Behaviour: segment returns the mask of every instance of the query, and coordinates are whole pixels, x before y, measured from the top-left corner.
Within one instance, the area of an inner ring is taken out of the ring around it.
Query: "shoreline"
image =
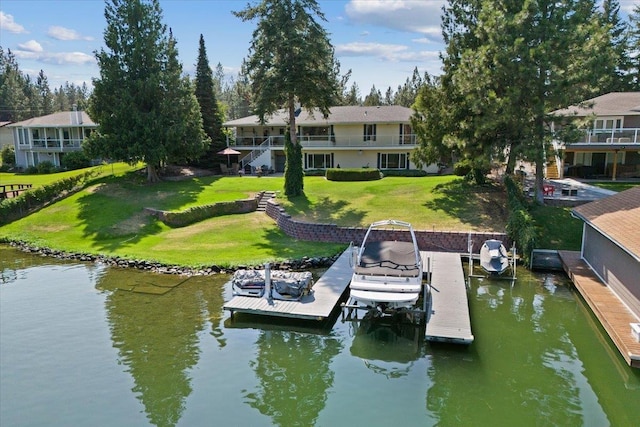
[[[132,259],[114,256],[69,252],[31,245],[25,242],[10,240],[0,242],[0,243],[26,253],[65,260],[88,262],[121,268],[131,268],[161,274],[168,274],[186,276],[209,276],[219,274],[233,274],[236,270],[247,269],[263,269],[265,264],[245,265],[240,265],[233,267],[225,267],[214,265],[198,267],[194,267],[166,264],[159,262],[137,259]],[[306,257],[296,260],[289,260],[270,263],[272,270],[290,270],[295,271],[322,268],[329,268],[340,254],[329,257]]]

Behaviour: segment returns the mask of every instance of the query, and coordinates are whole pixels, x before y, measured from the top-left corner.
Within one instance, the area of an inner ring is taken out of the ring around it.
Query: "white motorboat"
[[[242,296],[261,297],[265,294],[268,273],[270,282],[269,293],[271,298],[285,300],[299,300],[310,292],[313,285],[313,280],[311,272],[295,272],[280,270],[270,270],[267,274],[266,270],[237,270],[231,279],[233,294]]]
[[[491,239],[486,241],[485,241],[480,250],[480,264],[484,271],[491,275],[501,275],[510,265],[508,252],[500,240]]]
[[[371,224],[356,255],[350,287],[351,304],[372,309],[377,309],[381,312],[391,309],[413,308],[419,298],[422,287],[423,269],[415,233],[410,223],[394,220],[385,220]]]

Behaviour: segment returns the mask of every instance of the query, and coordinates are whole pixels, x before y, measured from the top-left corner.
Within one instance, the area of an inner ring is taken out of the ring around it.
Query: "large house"
[[[618,178],[640,177],[640,92],[614,92],[581,102],[580,104],[552,112],[563,119],[553,124],[556,131],[569,121],[582,120],[588,123],[577,142],[570,143],[554,142],[556,152],[560,153],[549,167],[558,170],[548,170],[547,177],[608,178],[614,180]]]
[[[50,114],[14,123],[7,126],[13,133],[13,139],[17,167],[24,168],[35,166],[44,161],[49,161],[55,166],[61,166],[61,162],[65,153],[81,150],[82,141],[87,137],[98,127],[84,111],[68,111]]]
[[[412,109],[401,106],[331,106],[329,116],[325,119],[319,110],[311,111],[299,110],[296,120],[296,130],[303,154],[303,165],[304,169],[351,168],[368,167],[382,169],[416,169],[410,158],[411,152],[417,148],[416,138],[412,131],[410,121]],[[234,137],[229,140],[228,144],[241,153],[238,165],[245,170],[265,166],[277,172],[283,172],[285,167],[284,137],[288,120],[288,111],[281,110],[266,119],[262,125],[256,115],[225,122],[224,126],[233,128]],[[438,172],[437,165],[431,165],[425,170],[432,173]]]

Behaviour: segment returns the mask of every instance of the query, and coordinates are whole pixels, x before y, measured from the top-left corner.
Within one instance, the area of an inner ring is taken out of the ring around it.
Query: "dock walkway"
[[[638,320],[609,287],[602,283],[595,274],[581,258],[579,252],[571,251],[558,251],[565,270],[577,289],[598,319],[609,336],[629,366],[640,369],[640,342],[636,341],[631,332],[630,323],[637,323]]]
[[[313,286],[310,294],[305,296],[299,301],[286,301],[259,297],[235,296],[224,305],[224,309],[231,312],[246,313],[282,317],[287,317],[311,320],[323,320],[329,317],[341,298],[350,282],[352,273],[350,261],[351,252],[348,248]]]
[[[471,344],[474,339],[471,330],[471,325],[467,292],[461,257],[459,253],[435,252],[421,252],[424,268],[430,265],[431,272],[430,295],[430,303],[427,312],[425,339],[432,341],[446,342],[464,344]],[[430,258],[429,264],[426,259]]]

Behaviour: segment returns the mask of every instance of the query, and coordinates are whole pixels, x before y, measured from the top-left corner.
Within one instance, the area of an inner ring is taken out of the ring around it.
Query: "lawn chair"
[[[233,163],[232,166],[232,168],[230,172],[231,175],[238,175],[239,173],[239,164],[237,163]]]
[[[230,171],[226,164],[221,163],[220,165],[221,173],[224,175],[229,175],[230,173]]]
[[[543,185],[543,196],[553,196],[555,191],[555,187],[552,185]]]

